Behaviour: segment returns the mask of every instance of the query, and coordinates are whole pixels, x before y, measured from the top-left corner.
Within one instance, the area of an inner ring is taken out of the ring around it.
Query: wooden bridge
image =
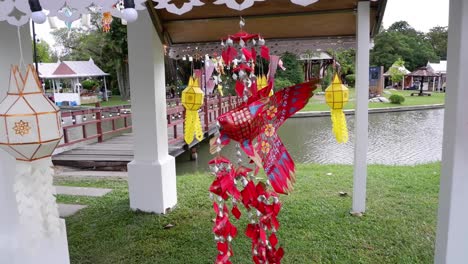
[[[113,169],[126,167],[127,163],[133,160],[133,140],[131,132],[132,127],[131,118],[131,109],[129,105],[109,107],[100,107],[98,104],[95,108],[75,110],[62,110],[62,118],[64,138],[52,159],[55,165],[102,168],[108,167]],[[179,99],[167,99],[167,119],[169,154],[176,157],[198,144],[197,139],[190,145],[185,144],[183,136],[185,111]],[[206,97],[200,113],[205,139],[215,133],[216,121],[218,116],[240,105],[241,99],[234,96],[222,96]]]

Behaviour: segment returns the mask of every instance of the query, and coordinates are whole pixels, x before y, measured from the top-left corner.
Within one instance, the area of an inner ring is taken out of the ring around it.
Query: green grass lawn
[[[113,96],[107,101],[102,101],[101,104],[102,107],[111,106],[129,105],[132,103],[130,101],[122,100],[120,96]],[[87,106],[95,106],[95,104],[87,104],[89,105],[84,105]]]
[[[426,96],[422,97],[416,96],[411,96],[411,93],[418,91],[403,91],[387,90],[394,94],[399,94],[405,96],[405,102],[401,104],[381,103],[369,103],[369,108],[378,108],[393,107],[410,106],[425,105],[440,104],[444,104],[445,100],[445,93],[432,93],[432,96]],[[330,110],[328,106],[325,102],[325,99],[323,95],[314,95],[309,102],[301,111],[328,111]],[[344,109],[355,109],[355,89],[351,87],[350,92],[350,100]],[[389,98],[391,95],[384,94],[385,97]]]
[[[298,165],[296,189],[292,194],[281,198],[284,203],[280,216],[281,227],[279,234],[280,243],[286,251],[283,263],[424,263],[433,263],[440,164],[430,164],[411,167],[369,166],[367,214],[361,218],[349,216],[351,197],[339,197],[339,191],[352,192],[352,166]],[[177,180],[179,205],[176,210],[165,216],[131,212],[129,206],[127,182],[122,180],[81,180],[57,179],[56,184],[66,185],[103,187],[112,188],[113,192],[102,198],[86,198],[67,196],[59,196],[57,201],[87,204],[88,208],[66,219],[71,263],[162,263],[166,264],[213,263],[216,255],[215,244],[211,231],[214,215],[207,191],[212,178],[205,174],[180,175]],[[233,220],[240,229],[239,236],[234,240],[235,254],[232,263],[251,263],[250,252],[250,243],[243,233],[246,222],[244,214],[239,221]],[[176,225],[171,229],[163,229],[168,224]]]

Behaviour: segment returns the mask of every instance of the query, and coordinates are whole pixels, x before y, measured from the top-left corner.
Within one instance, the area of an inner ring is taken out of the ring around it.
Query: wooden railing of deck
[[[67,125],[63,125],[64,140],[58,147],[68,147],[75,144],[97,139],[97,143],[105,140],[104,136],[110,136],[119,132],[129,131],[132,127],[131,122],[131,108],[129,105],[106,107],[101,107],[98,103],[95,108],[66,111],[62,111],[62,118],[72,118],[72,124]],[[215,127],[217,118],[221,115],[239,106],[242,102],[241,98],[234,96],[206,96],[204,100],[204,104],[199,111],[204,132],[205,134]],[[179,97],[172,99],[167,99],[167,121],[168,131],[170,131],[169,144],[176,144],[182,142],[184,138],[183,132],[184,126],[185,110]],[[77,139],[70,139],[70,129],[81,127],[80,131],[81,137]],[[95,134],[89,135],[88,130],[89,126],[95,126],[96,130]],[[106,122],[111,122],[111,129],[104,130],[102,125]],[[123,120],[121,127],[117,127],[118,120]]]

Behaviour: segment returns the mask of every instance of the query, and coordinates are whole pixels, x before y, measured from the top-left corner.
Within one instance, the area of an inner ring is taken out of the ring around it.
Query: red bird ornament
[[[255,162],[258,167],[263,167],[268,177],[270,183],[276,192],[286,194],[292,189],[292,184],[295,180],[295,165],[290,155],[277,134],[277,130],[286,120],[304,107],[312,96],[318,82],[318,79],[286,88],[276,93],[272,97],[268,97],[273,84],[271,83],[264,89],[255,92],[244,105],[222,115],[218,119],[220,126],[220,139],[221,145],[227,145],[231,139],[239,142],[241,147],[248,156]]]

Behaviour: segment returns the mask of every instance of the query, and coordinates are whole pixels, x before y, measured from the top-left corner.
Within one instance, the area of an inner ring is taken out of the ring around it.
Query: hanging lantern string
[[[20,69],[25,70],[26,70],[26,65],[24,61],[23,51],[22,46],[21,34],[20,30],[20,26],[17,26],[17,31],[19,46],[20,58],[19,65]]]

